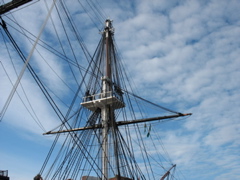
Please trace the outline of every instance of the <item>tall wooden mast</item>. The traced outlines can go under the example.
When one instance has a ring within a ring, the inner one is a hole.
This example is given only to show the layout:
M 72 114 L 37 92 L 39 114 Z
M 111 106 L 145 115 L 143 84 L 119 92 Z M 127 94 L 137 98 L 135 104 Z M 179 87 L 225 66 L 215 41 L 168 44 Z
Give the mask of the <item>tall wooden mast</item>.
M 103 36 L 105 44 L 105 69 L 104 76 L 101 78 L 102 82 L 101 93 L 99 94 L 92 95 L 89 102 L 88 97 L 85 97 L 83 103 L 80 104 L 93 112 L 99 108 L 100 110 L 101 108 L 101 116 L 102 122 L 101 120 L 102 138 L 102 149 L 101 147 L 102 153 L 102 180 L 107 180 L 109 177 L 108 173 L 109 167 L 108 168 L 109 160 L 109 141 L 108 137 L 109 135 L 109 130 L 113 124 L 115 124 L 114 114 L 114 110 L 116 109 L 123 108 L 125 105 L 122 101 L 115 96 L 113 92 L 112 85 L 111 62 L 111 49 L 110 45 L 111 37 L 113 34 L 112 22 L 108 19 L 105 22 L 105 26 L 103 34 Z
M 52 134 L 88 130 L 93 129 L 100 133 L 97 144 L 100 145 L 98 151 L 97 156 L 101 155 L 99 163 L 97 167 L 100 171 L 100 173 L 96 175 L 103 180 L 109 180 L 110 176 L 114 175 L 117 180 L 122 179 L 123 175 L 127 177 L 124 179 L 134 179 L 134 176 L 138 178 L 141 173 L 137 166 L 127 167 L 128 163 L 136 163 L 131 153 L 128 153 L 128 149 L 121 149 L 119 145 L 124 141 L 118 141 L 116 132 L 118 132 L 118 126 L 122 126 L 131 124 L 162 120 L 169 119 L 173 119 L 179 117 L 192 115 L 190 114 L 185 114 L 174 112 L 174 115 L 153 117 L 151 118 L 136 119 L 136 118 L 132 120 L 123 118 L 123 121 L 116 121 L 114 113 L 116 109 L 120 109 L 125 107 L 124 98 L 117 93 L 121 90 L 121 84 L 116 84 L 116 67 L 113 65 L 116 65 L 113 43 L 113 30 L 112 23 L 108 18 L 105 22 L 105 27 L 102 35 L 100 52 L 100 56 L 96 60 L 96 65 L 97 71 L 99 74 L 99 68 L 101 72 L 97 77 L 97 82 L 99 82 L 97 90 L 93 90 L 90 92 L 88 88 L 81 104 L 85 108 L 91 111 L 91 115 L 98 113 L 99 117 L 98 121 L 93 121 L 93 123 L 88 123 L 87 126 L 78 128 L 61 130 L 55 132 L 51 131 L 44 134 Z M 171 168 L 163 177 L 164 179 L 170 172 Z M 131 169 L 126 174 L 127 168 Z M 133 159 L 126 159 L 127 156 Z M 92 86 L 96 86 L 97 85 L 93 83 Z M 114 161 L 112 157 L 116 157 Z M 126 156 L 119 156 L 123 154 Z M 131 173 L 135 171 L 136 174 Z M 94 163 L 95 166 L 95 160 Z
M 108 179 L 108 133 L 109 127 L 110 115 L 112 111 L 111 104 L 107 104 L 101 109 L 102 123 L 102 128 L 103 126 L 102 133 L 102 170 L 103 175 L 102 179 Z M 105 63 L 106 69 L 105 75 L 102 79 L 102 89 L 103 97 L 105 97 L 110 90 L 111 89 L 110 85 L 111 81 L 111 62 L 109 54 L 109 37 L 111 34 L 112 33 L 110 29 L 111 29 L 111 22 L 110 20 L 106 20 L 105 25 L 105 29 L 104 33 L 105 33 L 106 57 L 106 65 Z

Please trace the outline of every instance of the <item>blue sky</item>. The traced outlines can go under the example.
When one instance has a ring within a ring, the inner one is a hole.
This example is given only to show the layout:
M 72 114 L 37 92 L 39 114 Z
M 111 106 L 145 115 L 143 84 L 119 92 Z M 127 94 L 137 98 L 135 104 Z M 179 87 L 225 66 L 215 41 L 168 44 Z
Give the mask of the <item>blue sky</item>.
M 125 0 L 118 2 L 106 0 L 98 2 L 107 16 L 114 20 L 113 24 L 115 28 L 115 38 L 121 55 L 140 96 L 148 99 L 177 111 L 194 113 L 191 117 L 177 123 L 172 122 L 162 124 L 160 135 L 171 158 L 184 175 L 185 179 L 198 180 L 202 179 L 209 180 L 231 180 L 240 179 L 240 110 L 240 55 L 240 2 L 236 0 L 213 0 L 209 1 L 191 0 L 171 0 L 129 1 Z M 0 125 L 0 170 L 8 169 L 11 180 L 22 180 L 31 179 L 40 168 L 51 144 L 52 137 L 42 136 L 43 131 L 29 115 L 16 93 Z M 25 8 L 27 11 L 17 11 L 13 13 L 18 22 L 35 34 L 39 33 L 39 28 L 43 22 L 46 15 L 44 0 Z M 48 119 L 42 123 L 46 130 L 50 130 L 58 124 L 36 87 L 32 86 L 33 81 L 25 75 L 22 82 L 26 88 L 30 101 L 33 101 L 38 112 L 39 119 Z M 9 62 L 7 54 L 4 50 L 4 44 L 1 36 L 1 47 L 0 60 L 2 64 L 0 68 L 0 85 L 1 89 L 0 108 L 2 108 L 11 90 L 11 85 L 3 69 L 4 65 L 14 82 L 14 73 Z M 92 53 L 100 37 L 97 30 L 92 24 L 82 20 L 82 24 L 87 27 L 88 33 L 83 36 L 87 45 Z M 38 63 L 39 69 L 43 69 L 42 75 L 47 81 L 51 81 L 55 90 L 59 90 L 59 95 L 70 93 L 61 89 L 60 80 L 47 71 L 46 64 Z M 55 67 L 55 71 L 64 78 L 68 78 L 62 72 L 63 66 L 54 59 L 49 58 L 49 63 Z M 24 42 L 26 52 L 30 52 L 31 46 L 28 41 L 19 36 L 18 41 Z M 75 15 L 80 18 L 87 17 L 86 13 Z M 48 39 L 49 34 L 43 36 Z M 20 69 L 23 65 L 17 64 Z M 7 18 L 3 17 L 8 23 Z

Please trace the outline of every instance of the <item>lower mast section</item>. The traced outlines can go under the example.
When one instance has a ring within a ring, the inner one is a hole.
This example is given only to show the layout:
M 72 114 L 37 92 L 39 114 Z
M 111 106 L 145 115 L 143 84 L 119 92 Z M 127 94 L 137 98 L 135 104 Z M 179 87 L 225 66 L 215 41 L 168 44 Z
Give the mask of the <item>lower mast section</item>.
M 101 109 L 102 123 L 102 180 L 107 180 L 108 178 L 108 138 L 109 120 L 109 114 L 110 105 L 105 104 Z M 107 80 L 107 78 L 102 78 L 103 88 L 103 95 L 102 93 L 103 98 L 105 98 L 109 90 L 109 86 Z

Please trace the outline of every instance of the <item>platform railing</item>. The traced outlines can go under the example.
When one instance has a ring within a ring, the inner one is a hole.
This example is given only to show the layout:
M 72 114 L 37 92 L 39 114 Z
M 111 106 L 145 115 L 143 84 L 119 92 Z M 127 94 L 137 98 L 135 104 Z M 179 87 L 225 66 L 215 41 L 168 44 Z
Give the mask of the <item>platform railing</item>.
M 117 94 L 112 92 L 113 91 L 108 91 L 108 92 L 96 94 L 88 96 L 83 97 L 83 102 L 88 102 L 90 101 L 102 99 L 102 98 L 115 97 L 120 100 L 122 100 L 117 96 L 119 95 L 115 95 Z

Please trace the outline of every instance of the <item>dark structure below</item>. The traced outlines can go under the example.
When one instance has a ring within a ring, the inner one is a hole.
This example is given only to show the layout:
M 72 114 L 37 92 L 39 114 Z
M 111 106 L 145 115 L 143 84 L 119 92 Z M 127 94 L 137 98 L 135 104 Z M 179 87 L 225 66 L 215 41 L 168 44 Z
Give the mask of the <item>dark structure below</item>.
M 10 180 L 10 178 L 8 176 L 8 170 L 0 170 L 0 180 Z

